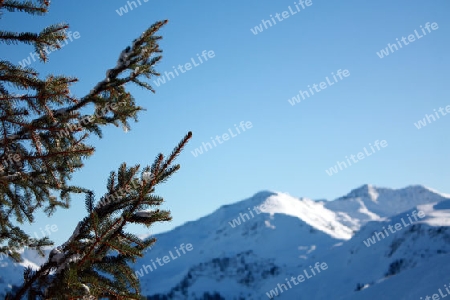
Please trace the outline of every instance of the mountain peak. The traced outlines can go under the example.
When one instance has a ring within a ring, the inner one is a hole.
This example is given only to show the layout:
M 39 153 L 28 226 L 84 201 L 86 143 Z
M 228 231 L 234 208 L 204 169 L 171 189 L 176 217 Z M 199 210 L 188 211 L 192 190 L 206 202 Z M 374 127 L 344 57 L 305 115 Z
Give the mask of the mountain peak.
M 351 198 L 349 199 L 356 198 L 370 198 L 372 201 L 377 202 L 377 199 L 379 195 L 378 190 L 376 187 L 370 184 L 365 184 L 353 190 L 351 190 L 346 196 L 340 198 L 342 199 L 346 199 Z
M 276 194 L 276 192 L 271 191 L 267 190 L 263 190 L 254 194 L 251 198 L 260 199 L 265 199 L 271 196 Z
M 369 184 L 365 184 L 352 190 L 346 195 L 338 199 L 344 199 L 361 198 L 366 197 L 372 199 L 375 203 L 380 193 L 387 193 L 385 192 L 391 193 L 398 192 L 406 194 L 429 193 L 435 194 L 441 196 L 445 198 L 450 198 L 450 195 L 441 193 L 437 191 L 419 184 L 411 185 L 405 187 L 400 189 L 384 188 L 377 187 L 373 185 Z

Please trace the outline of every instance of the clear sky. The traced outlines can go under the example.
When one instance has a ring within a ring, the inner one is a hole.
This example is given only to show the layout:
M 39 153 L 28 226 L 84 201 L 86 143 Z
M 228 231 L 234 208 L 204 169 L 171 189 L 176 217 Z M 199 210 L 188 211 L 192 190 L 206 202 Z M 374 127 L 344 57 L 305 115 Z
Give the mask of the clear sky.
M 7 13 L 0 19 L 3 30 L 26 30 L 37 31 L 46 25 L 64 21 L 80 34 L 59 51 L 51 53 L 47 65 L 36 61 L 31 64 L 44 75 L 50 72 L 78 77 L 80 81 L 71 91 L 81 98 L 106 75 L 104 71 L 115 66 L 119 53 L 156 20 L 168 19 L 169 23 L 161 30 L 163 58 L 157 69 L 162 73 L 172 71 L 175 77 L 158 86 L 152 82 L 157 94 L 134 87 L 130 87 L 139 105 L 148 108 L 128 133 L 116 127 L 105 129 L 103 139 L 92 138 L 97 151 L 86 163 L 86 167 L 74 175 L 73 183 L 93 189 L 99 197 L 104 194 L 107 176 L 123 162 L 149 164 L 160 151 L 167 155 L 188 131 L 193 131 L 193 138 L 178 160 L 182 169 L 156 191 L 167 200 L 163 208 L 172 210 L 173 222 L 146 229 L 138 229 L 137 233 L 158 233 L 206 215 L 222 205 L 242 200 L 262 190 L 287 192 L 293 196 L 332 200 L 365 183 L 384 187 L 401 188 L 411 184 L 420 184 L 450 194 L 450 146 L 448 135 L 450 116 L 444 116 L 450 97 L 448 86 L 450 63 L 450 22 L 448 15 L 450 4 L 447 0 L 311 1 L 309 6 L 290 0 L 268 1 L 139 1 L 132 11 L 125 0 L 108 1 L 53 1 L 49 15 L 41 17 Z M 58 243 L 65 241 L 81 218 L 85 216 L 84 199 L 75 197 L 70 210 L 60 210 L 51 219 L 39 214 L 37 223 L 27 228 L 40 235 L 39 227 L 56 224 L 59 229 L 49 237 Z M 1 56 L 17 64 L 29 56 L 32 46 L 0 46 Z M 309 91 L 309 86 L 314 93 L 297 103 L 293 98 L 301 91 Z M 207 151 L 194 157 L 195 150 L 208 142 L 213 146 Z M 325 171 L 337 166 L 337 161 L 348 163 L 331 176 Z M 251 125 L 238 133 L 236 127 L 242 121 Z M 266 25 L 258 34 L 253 34 L 264 18 Z M 204 50 L 209 60 L 197 58 Z M 420 129 L 416 127 L 421 119 L 427 124 Z M 380 59 L 382 48 L 390 53 Z M 436 114 L 440 117 L 424 119 L 426 115 Z M 182 67 L 177 76 L 172 67 Z M 377 140 L 386 147 L 374 147 Z M 210 140 L 218 135 L 215 146 Z M 191 62 L 191 69 L 182 68 Z

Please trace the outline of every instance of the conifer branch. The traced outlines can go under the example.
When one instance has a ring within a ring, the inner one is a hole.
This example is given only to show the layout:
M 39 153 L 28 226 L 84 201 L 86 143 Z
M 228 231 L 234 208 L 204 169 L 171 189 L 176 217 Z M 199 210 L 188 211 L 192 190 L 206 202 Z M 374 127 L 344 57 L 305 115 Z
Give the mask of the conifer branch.
M 80 221 L 69 240 L 61 246 L 57 252 L 53 251 L 48 260 L 39 271 L 29 278 L 19 290 L 13 299 L 19 299 L 43 276 L 47 276 L 50 271 L 56 269 L 56 273 L 61 279 L 66 272 L 80 272 L 90 268 L 100 267 L 104 260 L 108 261 L 111 256 L 107 256 L 113 251 L 119 252 L 117 258 L 122 258 L 123 262 L 115 267 L 124 268 L 128 274 L 133 275 L 128 269 L 127 263 L 134 260 L 136 256 L 142 256 L 144 250 L 151 246 L 156 240 L 153 238 L 146 241 L 140 241 L 135 237 L 122 231 L 127 223 L 150 225 L 156 222 L 171 221 L 170 212 L 157 210 L 141 212 L 137 211 L 145 206 L 162 204 L 162 198 L 156 198 L 156 204 L 153 197 L 154 186 L 164 182 L 166 178 L 164 174 L 172 174 L 178 169 L 179 165 L 171 166 L 174 159 L 168 160 L 171 164 L 160 166 L 163 155 L 159 153 L 152 166 L 157 173 L 156 182 L 147 186 L 143 184 L 130 189 L 121 199 L 99 206 L 93 207 L 93 195 L 92 191 L 86 191 L 87 203 L 89 216 Z M 131 181 L 137 180 L 136 176 L 139 170 L 139 166 L 128 168 L 123 163 L 116 173 L 112 172 L 107 183 L 107 191 L 111 192 L 129 185 Z M 139 299 L 138 280 L 133 276 L 126 277 L 135 289 L 134 293 L 130 293 L 126 296 L 135 299 Z M 171 157 L 180 152 L 192 135 L 190 131 L 172 152 Z M 107 292 L 102 292 L 96 296 L 101 297 L 107 297 L 113 295 L 117 297 L 126 297 L 113 290 L 111 283 Z M 56 288 L 55 281 L 47 286 L 42 286 L 46 292 L 40 291 L 49 297 Z M 88 236 L 92 236 L 91 231 L 95 234 L 92 241 L 81 242 Z M 112 215 L 120 213 L 120 218 L 110 219 Z M 106 227 L 100 223 L 100 228 L 96 225 L 101 221 L 106 222 Z M 117 180 L 121 185 L 115 186 Z M 144 170 L 152 168 L 148 165 Z M 105 268 L 102 272 L 109 272 Z M 72 258 L 77 255 L 76 261 Z
M 23 286 L 9 295 L 7 299 L 64 297 L 68 299 L 89 295 L 118 299 L 139 299 L 139 281 L 133 274 L 130 264 L 154 243 L 155 239 L 141 240 L 125 230 L 127 224 L 133 223 L 146 226 L 171 220 L 170 212 L 156 208 L 163 203 L 163 198 L 153 195 L 155 186 L 164 182 L 181 167 L 172 164 L 191 136 L 190 131 L 165 160 L 163 155 L 159 154 L 151 166 L 146 166 L 142 171 L 152 174 L 150 178 L 139 177 L 140 165 L 128 168 L 123 163 L 117 172 L 112 172 L 107 183 L 107 193 L 95 206 L 95 195 L 88 189 L 68 184 L 73 172 L 83 167 L 83 161 L 96 150 L 85 142 L 92 133 L 102 137 L 101 126 L 121 124 L 129 130 L 129 119 L 137 120 L 137 113 L 145 109 L 136 105 L 135 100 L 125 87 L 130 82 L 154 92 L 147 80 L 160 75 L 154 68 L 162 57 L 158 42 L 163 37 L 154 35 L 168 21 L 160 21 L 151 26 L 129 46 L 122 51 L 115 66 L 107 71 L 104 78 L 86 95 L 80 98 L 70 95 L 70 88 L 78 79 L 70 77 L 50 75 L 41 79 L 38 72 L 28 67 L 17 66 L 5 60 L 0 60 L 0 196 L 2 206 L 0 210 L 0 242 L 13 247 L 23 244 L 32 245 L 43 255 L 41 246 L 53 244 L 47 239 L 34 239 L 14 224 L 34 221 L 34 214 L 37 209 L 41 209 L 50 216 L 58 207 L 68 208 L 72 193 L 86 193 L 87 216 L 79 222 L 71 237 L 61 246 L 53 249 L 46 263 L 37 271 L 25 269 Z M 0 43 L 33 45 L 42 62 L 47 60 L 46 47 L 60 48 L 59 42 L 66 40 L 67 25 L 63 23 L 49 26 L 38 33 L 0 31 Z M 0 12 L 22 12 L 39 15 L 46 13 L 50 2 L 46 0 L 27 1 L 0 0 Z M 95 115 L 81 126 L 80 111 L 93 103 Z M 18 251 L 0 247 L 0 253 L 9 253 L 12 258 L 21 260 Z M 3 169 L 2 162 L 11 159 Z M 113 201 L 108 200 L 113 192 Z M 20 96 L 17 90 L 24 91 Z
M 14 0 L 0 0 L 0 10 L 5 9 L 10 12 L 16 12 L 14 11 L 25 12 L 34 15 L 42 15 L 46 13 L 47 13 L 49 4 L 51 2 L 47 0 L 43 1 L 38 1 L 40 4 L 40 6 L 36 6 L 30 1 L 21 2 Z

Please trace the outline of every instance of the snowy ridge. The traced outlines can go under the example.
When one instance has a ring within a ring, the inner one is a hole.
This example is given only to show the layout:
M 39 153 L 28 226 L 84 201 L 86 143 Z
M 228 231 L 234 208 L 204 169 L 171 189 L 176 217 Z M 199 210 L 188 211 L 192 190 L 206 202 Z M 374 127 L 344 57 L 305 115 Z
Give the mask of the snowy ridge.
M 319 203 L 307 198 L 298 199 L 284 193 L 278 193 L 270 197 L 262 203 L 261 212 L 268 213 L 272 216 L 277 213 L 295 217 L 303 221 L 312 227 L 325 233 L 337 239 L 342 239 L 346 240 L 351 238 L 352 233 L 351 229 L 340 223 L 337 219 L 336 213 L 330 210 L 325 208 L 323 203 Z
M 333 211 L 337 212 L 340 217 L 340 221 L 354 230 L 359 230 L 360 227 L 368 222 L 382 220 L 387 217 L 395 215 L 421 204 L 429 204 L 441 201 L 446 199 L 450 199 L 450 197 L 443 197 L 441 194 L 433 192 L 432 190 L 419 185 L 414 185 L 401 189 L 396 190 L 384 188 L 379 188 L 369 185 L 365 185 L 353 190 L 348 194 L 333 201 L 326 203 L 325 207 Z

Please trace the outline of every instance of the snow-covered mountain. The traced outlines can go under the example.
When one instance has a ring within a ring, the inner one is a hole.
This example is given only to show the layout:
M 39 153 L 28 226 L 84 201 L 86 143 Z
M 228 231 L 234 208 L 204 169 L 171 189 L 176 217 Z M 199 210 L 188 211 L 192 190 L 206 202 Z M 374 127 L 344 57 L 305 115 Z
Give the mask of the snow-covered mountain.
M 450 196 L 416 185 L 397 190 L 364 185 L 333 201 L 316 201 L 306 198 L 296 198 L 287 194 L 263 191 L 235 204 L 223 206 L 211 214 L 156 236 L 157 244 L 135 263 L 136 276 L 140 277 L 143 294 L 152 299 L 357 299 L 424 299 L 428 295 L 443 293 L 450 294 L 450 265 Z M 3 259 L 4 268 L 0 268 L 0 284 L 21 267 Z M 27 264 L 33 261 L 28 253 Z M 13 279 L 8 281 L 9 286 L 14 283 Z
M 13 262 L 10 258 L 3 254 L 0 254 L 0 298 L 4 299 L 6 290 L 9 290 L 23 281 L 23 272 L 24 268 L 29 267 L 33 268 L 35 270 L 46 261 L 46 257 L 40 256 L 37 251 L 30 249 L 23 249 L 20 251 L 24 262 L 18 263 Z M 48 255 L 50 251 L 49 249 L 42 251 Z

